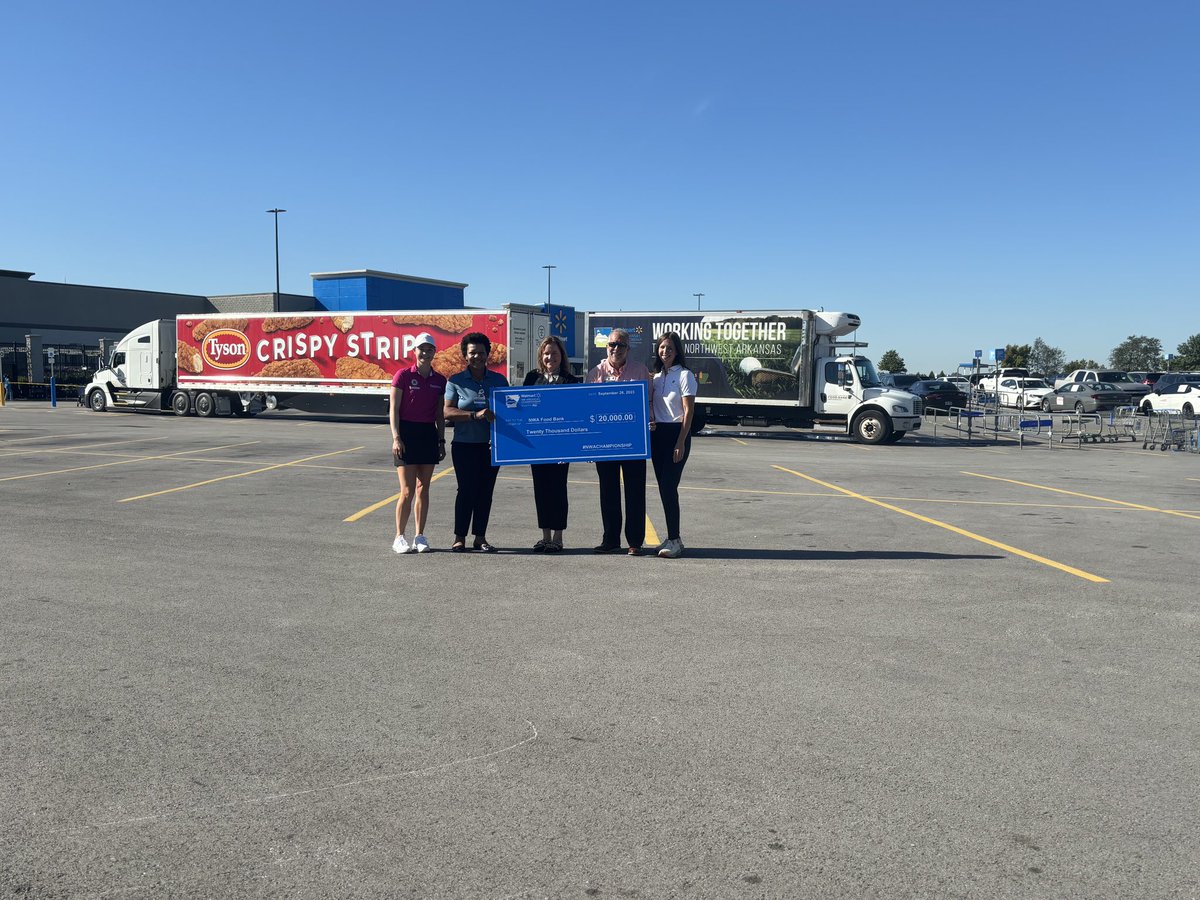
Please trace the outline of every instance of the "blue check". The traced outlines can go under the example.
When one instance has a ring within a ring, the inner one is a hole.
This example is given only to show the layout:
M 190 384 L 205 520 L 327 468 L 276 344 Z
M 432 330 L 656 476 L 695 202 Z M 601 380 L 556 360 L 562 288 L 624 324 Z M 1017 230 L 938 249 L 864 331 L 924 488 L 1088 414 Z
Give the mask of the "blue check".
M 566 462 L 649 458 L 647 383 L 642 381 L 495 389 L 491 395 L 496 419 L 493 424 L 491 460 L 493 465 L 540 464 Z

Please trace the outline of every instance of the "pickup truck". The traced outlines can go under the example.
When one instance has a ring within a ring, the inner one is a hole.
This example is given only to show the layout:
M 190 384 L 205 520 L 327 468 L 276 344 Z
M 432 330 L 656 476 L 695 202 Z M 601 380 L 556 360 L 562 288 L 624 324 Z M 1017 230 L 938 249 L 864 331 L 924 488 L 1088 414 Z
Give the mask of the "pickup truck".
M 1105 382 L 1113 384 L 1136 399 L 1148 394 L 1152 390 L 1149 386 L 1131 379 L 1127 372 L 1118 370 L 1103 370 L 1077 369 L 1055 382 L 1053 387 L 1057 388 L 1069 383 L 1084 382 Z

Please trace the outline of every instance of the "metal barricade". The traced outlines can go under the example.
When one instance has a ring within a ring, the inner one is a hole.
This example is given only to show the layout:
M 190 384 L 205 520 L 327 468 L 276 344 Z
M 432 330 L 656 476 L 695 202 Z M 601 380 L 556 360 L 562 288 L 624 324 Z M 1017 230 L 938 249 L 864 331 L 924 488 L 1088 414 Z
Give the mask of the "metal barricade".
M 1102 417 L 1098 414 L 1087 414 L 1069 413 L 1063 415 L 1053 422 L 1051 440 L 1057 438 L 1059 443 L 1076 442 L 1081 448 L 1084 443 L 1103 441 L 1103 426 Z

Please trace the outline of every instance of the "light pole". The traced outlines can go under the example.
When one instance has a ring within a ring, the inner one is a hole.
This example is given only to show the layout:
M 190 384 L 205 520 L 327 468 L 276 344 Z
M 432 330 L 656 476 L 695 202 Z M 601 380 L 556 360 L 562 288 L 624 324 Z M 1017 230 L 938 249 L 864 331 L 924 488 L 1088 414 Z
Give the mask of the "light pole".
M 277 208 L 266 210 L 268 214 L 274 214 L 275 234 L 275 259 L 276 281 L 275 291 L 273 301 L 273 312 L 279 312 L 280 288 L 279 245 L 278 216 L 281 213 L 286 213 L 288 210 Z
M 553 265 L 548 265 L 541 267 L 547 270 L 547 308 L 549 309 L 551 302 L 551 271 L 558 266 Z
M 701 298 L 706 295 L 703 293 L 694 293 L 693 295 L 697 300 L 697 310 L 699 311 L 701 308 Z

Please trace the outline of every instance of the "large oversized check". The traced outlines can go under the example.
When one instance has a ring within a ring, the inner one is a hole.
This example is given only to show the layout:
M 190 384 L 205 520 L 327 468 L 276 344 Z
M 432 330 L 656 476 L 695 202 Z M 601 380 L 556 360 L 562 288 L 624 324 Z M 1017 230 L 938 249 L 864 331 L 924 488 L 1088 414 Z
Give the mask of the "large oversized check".
M 507 465 L 649 458 L 647 383 L 640 381 L 496 389 L 491 394 L 496 417 L 492 430 L 492 465 Z

